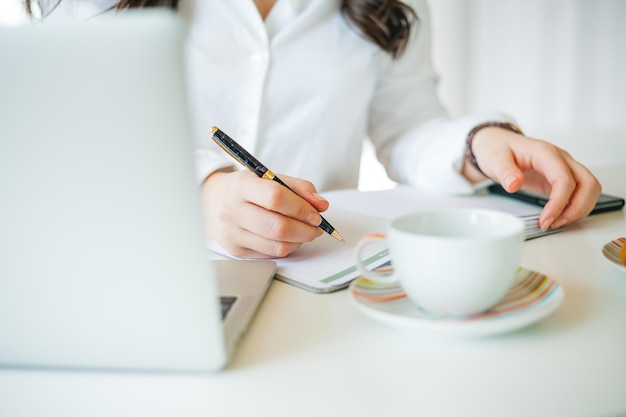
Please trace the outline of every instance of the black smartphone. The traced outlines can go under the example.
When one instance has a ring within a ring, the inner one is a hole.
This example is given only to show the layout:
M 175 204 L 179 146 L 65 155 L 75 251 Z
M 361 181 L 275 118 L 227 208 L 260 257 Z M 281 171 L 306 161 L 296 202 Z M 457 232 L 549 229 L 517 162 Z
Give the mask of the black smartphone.
M 494 184 L 488 187 L 489 193 L 497 194 L 543 207 L 548 202 L 548 196 L 541 194 L 524 191 L 520 191 L 512 193 L 508 193 L 500 184 Z M 619 210 L 623 208 L 625 204 L 624 198 L 607 194 L 601 194 L 597 201 L 595 206 L 589 215 Z

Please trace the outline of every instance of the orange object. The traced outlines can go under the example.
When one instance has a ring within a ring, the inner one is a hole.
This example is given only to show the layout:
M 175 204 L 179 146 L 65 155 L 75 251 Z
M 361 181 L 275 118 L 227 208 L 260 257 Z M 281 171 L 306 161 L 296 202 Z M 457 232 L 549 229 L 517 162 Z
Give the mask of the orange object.
M 621 249 L 620 254 L 621 261 L 624 266 L 626 266 L 626 244 L 624 244 Z

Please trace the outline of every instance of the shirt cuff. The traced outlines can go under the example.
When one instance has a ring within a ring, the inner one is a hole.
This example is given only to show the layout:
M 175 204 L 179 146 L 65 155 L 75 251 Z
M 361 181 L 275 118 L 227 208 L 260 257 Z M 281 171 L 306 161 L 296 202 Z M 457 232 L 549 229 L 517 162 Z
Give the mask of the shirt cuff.
M 221 169 L 230 168 L 236 169 L 236 167 L 229 158 L 224 155 L 216 155 L 214 152 L 206 150 L 195 150 L 196 178 L 200 184 L 211 174 Z
M 418 188 L 433 192 L 462 195 L 472 194 L 494 182 L 490 180 L 473 183 L 467 180 L 461 173 L 465 156 L 465 150 L 467 135 L 477 125 L 488 121 L 505 122 L 511 122 L 509 118 L 499 113 L 490 113 L 464 116 L 453 120 L 444 120 L 436 121 L 430 126 L 424 126 L 427 130 L 421 133 L 438 139 L 428 141 L 428 145 L 421 147 L 414 147 L 405 156 L 409 160 L 404 163 L 411 168 L 408 173 L 408 183 Z

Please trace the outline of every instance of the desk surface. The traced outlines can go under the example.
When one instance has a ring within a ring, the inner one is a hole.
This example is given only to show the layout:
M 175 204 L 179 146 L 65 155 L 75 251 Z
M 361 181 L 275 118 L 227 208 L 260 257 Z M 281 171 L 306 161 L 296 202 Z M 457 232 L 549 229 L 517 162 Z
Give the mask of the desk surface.
M 1 370 L 0 375 L 0 414 L 6 416 L 318 416 L 418 415 L 429 416 L 525 416 L 609 417 L 626 415 L 626 275 L 611 266 L 602 258 L 601 249 L 606 242 L 626 234 L 626 219 L 622 211 L 594 216 L 562 233 L 526 242 L 522 265 L 547 274 L 561 283 L 565 291 L 565 302 L 548 318 L 528 328 L 510 334 L 480 339 L 443 338 L 390 328 L 361 314 L 349 304 L 346 291 L 323 295 L 309 293 L 276 280 L 228 370 L 213 375 L 181 375 Z M 606 192 L 626 196 L 625 166 L 596 170 Z

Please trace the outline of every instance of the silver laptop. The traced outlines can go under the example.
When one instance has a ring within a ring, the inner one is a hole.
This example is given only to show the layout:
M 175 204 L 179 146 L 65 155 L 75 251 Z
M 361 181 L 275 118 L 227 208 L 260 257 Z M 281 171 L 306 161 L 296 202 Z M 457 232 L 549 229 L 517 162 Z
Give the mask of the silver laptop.
M 86 22 L 41 24 L 18 28 L 0 28 L 0 350 L 0 366 L 167 371 L 213 371 L 224 367 L 266 292 L 277 267 L 273 261 L 211 261 L 204 240 L 197 183 L 194 176 L 193 153 L 187 117 L 182 58 L 182 27 L 175 15 L 162 11 L 142 11 L 100 17 Z

